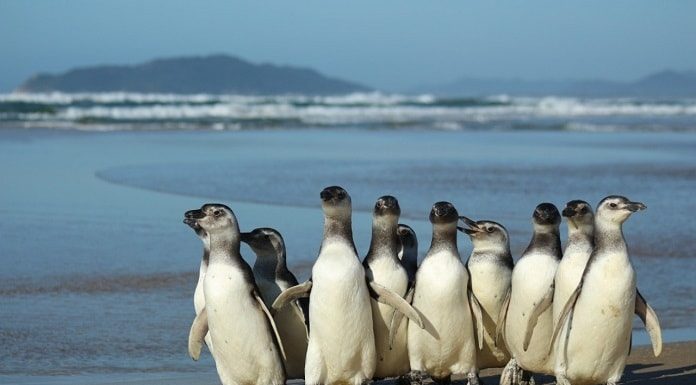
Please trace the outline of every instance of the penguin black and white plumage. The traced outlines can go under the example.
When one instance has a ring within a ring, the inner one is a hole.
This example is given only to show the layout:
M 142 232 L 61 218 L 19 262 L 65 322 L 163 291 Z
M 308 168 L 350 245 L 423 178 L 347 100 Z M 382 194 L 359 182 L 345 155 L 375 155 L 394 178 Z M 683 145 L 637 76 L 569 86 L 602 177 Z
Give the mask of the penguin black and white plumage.
M 552 307 L 553 321 L 556 326 L 563 307 L 579 283 L 594 246 L 594 215 L 590 204 L 581 200 L 574 200 L 567 203 L 562 212 L 562 216 L 567 218 L 568 232 L 568 240 L 564 248 L 563 257 L 558 266 L 554 282 L 554 297 Z M 556 377 L 563 378 L 565 374 L 564 361 L 560 354 L 565 354 L 564 344 L 567 330 L 563 329 L 555 348 L 555 367 L 554 372 Z
M 511 294 L 504 323 L 504 339 L 512 358 L 506 366 L 501 376 L 501 384 L 519 383 L 523 384 L 531 382 L 530 373 L 553 374 L 554 357 L 548 354 L 548 343 L 553 332 L 552 305 L 554 288 L 553 284 L 557 268 L 562 255 L 559 227 L 562 218 L 558 210 L 552 203 L 542 203 L 535 208 L 532 218 L 534 232 L 530 243 L 514 267 L 512 277 Z
M 502 322 L 500 315 L 510 296 L 512 271 L 514 265 L 510 250 L 510 244 L 507 230 L 501 224 L 486 220 L 474 221 L 461 215 L 460 220 L 467 226 L 458 228 L 470 237 L 473 248 L 466 265 L 470 275 L 471 289 L 482 307 L 484 332 L 483 349 L 478 351 L 477 365 L 479 369 L 504 367 L 511 358 L 502 339 L 496 341 L 496 334 L 498 327 Z
M 266 306 L 270 308 L 272 304 L 281 292 L 299 284 L 296 278 L 288 269 L 286 259 L 286 247 L 282 236 L 277 230 L 270 228 L 258 228 L 246 233 L 241 233 L 241 241 L 249 245 L 256 255 L 256 260 L 252 268 L 254 276 Z M 309 302 L 307 298 L 300 298 L 294 302 L 292 306 L 287 306 L 281 309 L 273 315 L 286 353 L 285 367 L 288 379 L 299 379 L 304 378 L 304 368 L 308 337 L 306 320 L 308 320 Z
M 630 349 L 633 313 L 637 313 L 643 319 L 653 342 L 654 355 L 659 355 L 661 350 L 660 326 L 656 315 L 636 289 L 636 275 L 630 260 L 622 229 L 623 224 L 633 213 L 646 209 L 645 205 L 639 202 L 633 202 L 622 196 L 608 196 L 598 204 L 594 222 L 594 248 L 577 287 L 562 309 L 552 340 L 558 337 L 559 331 L 568 319 L 569 325 L 568 336 L 564 342 L 565 348 L 565 377 L 558 378 L 560 385 L 616 384 L 621 378 Z
M 191 227 L 202 242 L 203 244 L 203 253 L 199 268 L 199 275 L 195 290 L 193 299 L 195 314 L 198 316 L 205 307 L 205 299 L 203 285 L 206 272 L 208 267 L 210 251 L 210 241 L 208 235 L 198 224 L 195 220 L 188 218 L 190 214 L 186 213 L 185 216 L 184 223 Z M 208 332 L 205 337 L 205 342 L 211 354 L 213 353 L 212 342 Z
M 413 307 L 419 311 L 425 324 L 425 329 L 419 329 L 409 322 L 408 333 L 408 346 L 410 363 L 413 377 L 425 371 L 436 383 L 446 383 L 450 381 L 451 375 L 466 374 L 470 385 L 478 384 L 477 348 L 471 298 L 469 288 L 469 275 L 460 258 L 457 246 L 457 228 L 458 214 L 454 206 L 448 202 L 439 202 L 433 205 L 430 215 L 430 220 L 433 226 L 433 233 L 431 245 L 416 274 Z
M 221 204 L 206 204 L 198 210 L 193 210 L 186 213 L 187 219 L 194 221 L 208 234 L 210 241 L 210 252 L 209 263 L 204 282 L 205 307 L 193 322 L 189 337 L 189 353 L 194 359 L 198 358 L 205 334 L 209 331 L 215 350 L 214 357 L 218 374 L 223 385 L 243 384 L 274 385 L 284 384 L 286 379 L 285 370 L 283 364 L 284 354 L 281 342 L 273 319 L 262 298 L 254 279 L 252 269 L 240 256 L 240 234 L 237 220 L 231 209 Z
M 378 199 L 373 210 L 372 237 L 368 253 L 363 262 L 368 280 L 377 283 L 402 296 L 406 296 L 409 286 L 409 278 L 407 272 L 398 256 L 401 243 L 398 232 L 398 222 L 401 212 L 397 199 L 391 196 L 383 196 Z M 392 307 L 372 299 L 371 304 L 375 338 L 376 360 L 375 378 L 399 377 L 408 374 L 410 368 L 407 347 L 407 322 L 401 322 L 391 326 L 392 317 L 395 311 Z
M 282 292 L 273 304 L 273 309 L 279 309 L 298 298 L 310 296 L 310 334 L 305 366 L 305 383 L 309 385 L 322 384 L 346 384 L 359 385 L 373 377 L 376 363 L 374 332 L 370 296 L 397 309 L 422 327 L 423 321 L 415 310 L 399 295 L 367 278 L 363 266 L 359 261 L 353 240 L 352 227 L 352 209 L 351 198 L 345 190 L 338 186 L 332 186 L 324 189 L 320 194 L 324 216 L 324 233 L 319 255 L 312 269 L 312 279 Z

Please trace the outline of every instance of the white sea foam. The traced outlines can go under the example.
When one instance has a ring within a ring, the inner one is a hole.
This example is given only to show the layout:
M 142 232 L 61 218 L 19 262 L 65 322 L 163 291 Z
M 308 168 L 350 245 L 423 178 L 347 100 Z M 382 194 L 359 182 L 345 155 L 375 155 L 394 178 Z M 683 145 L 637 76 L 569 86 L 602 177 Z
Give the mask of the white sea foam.
M 696 128 L 696 100 L 658 101 L 643 101 L 632 99 L 586 99 L 563 97 L 515 97 L 500 95 L 476 99 L 442 99 L 429 94 L 417 95 L 387 94 L 377 92 L 332 96 L 283 95 L 279 96 L 145 94 L 115 92 L 111 93 L 92 93 L 0 94 L 0 106 L 5 105 L 0 111 L 0 121 L 41 122 L 73 122 L 77 124 L 131 124 L 135 122 L 156 124 L 164 122 L 177 123 L 205 122 L 215 129 L 243 128 L 245 123 L 253 121 L 256 126 L 273 121 L 312 126 L 335 125 L 411 125 L 450 130 L 467 128 L 470 124 L 484 124 L 492 122 L 538 122 L 550 119 L 566 124 L 568 129 L 593 130 L 616 130 L 622 128 L 613 121 L 598 122 L 586 120 L 599 119 L 633 119 L 629 124 L 635 124 L 636 120 L 645 120 L 652 125 L 652 120 L 677 119 L 681 125 Z M 24 103 L 32 106 L 17 106 L 10 103 Z

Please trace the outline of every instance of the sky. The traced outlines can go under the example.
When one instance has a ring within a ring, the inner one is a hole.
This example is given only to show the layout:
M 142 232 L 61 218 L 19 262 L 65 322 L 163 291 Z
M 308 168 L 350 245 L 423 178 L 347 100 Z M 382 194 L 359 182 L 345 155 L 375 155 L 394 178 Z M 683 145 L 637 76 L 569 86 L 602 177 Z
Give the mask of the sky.
M 0 0 L 0 92 L 9 92 L 32 74 L 61 72 L 76 67 L 103 64 L 133 64 L 162 57 L 227 53 L 252 61 L 311 67 L 325 74 L 358 82 L 387 91 L 405 90 L 418 85 L 442 83 L 460 78 L 591 79 L 631 80 L 662 69 L 696 70 L 696 1 L 591 0 L 491 1 L 393 1 L 389 0 L 315 1 L 266 0 L 262 1 L 98 0 Z

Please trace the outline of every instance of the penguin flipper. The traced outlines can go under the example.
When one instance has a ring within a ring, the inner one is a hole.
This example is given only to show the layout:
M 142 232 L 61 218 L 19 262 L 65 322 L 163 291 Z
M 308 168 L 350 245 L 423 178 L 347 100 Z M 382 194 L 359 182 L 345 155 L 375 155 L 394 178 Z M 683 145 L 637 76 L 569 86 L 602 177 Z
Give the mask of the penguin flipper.
M 497 348 L 499 340 L 502 335 L 504 339 L 504 331 L 507 313 L 510 301 L 511 293 L 511 288 L 508 288 L 499 313 L 497 318 L 495 336 L 495 345 Z
M 394 309 L 392 313 L 389 330 L 389 344 L 390 350 L 393 346 L 393 341 L 395 337 L 396 332 L 403 318 L 404 314 Z M 404 298 L 410 305 L 413 299 L 414 291 L 415 286 L 411 286 L 411 287 L 407 292 Z
M 654 355 L 656 357 L 660 356 L 662 349 L 662 340 L 661 329 L 657 315 L 637 289 L 636 290 L 635 314 L 639 316 L 643 323 L 650 337 Z
M 389 305 L 405 315 L 411 320 L 417 324 L 422 329 L 426 328 L 418 312 L 403 298 L 387 288 L 373 281 L 367 281 L 371 296 L 377 301 Z
M 308 297 L 310 293 L 312 285 L 312 281 L 311 279 L 303 283 L 289 288 L 283 291 L 275 300 L 272 305 L 272 309 L 277 310 L 281 309 L 289 303 L 296 300 L 300 298 Z
M 305 331 L 308 340 L 309 336 L 309 302 L 307 298 L 300 298 L 293 302 L 293 307 L 296 314 L 302 321 L 305 327 Z
M 538 317 L 546 310 L 551 306 L 553 298 L 554 290 L 554 284 L 552 284 L 547 291 L 541 301 L 537 303 L 531 313 L 526 326 L 525 335 L 524 339 L 523 346 L 524 351 L 527 351 L 530 342 L 533 334 L 533 332 L 538 320 Z
M 196 316 L 191 326 L 188 338 L 188 351 L 189 355 L 194 361 L 198 361 L 204 343 L 205 335 L 209 332 L 208 324 L 207 309 L 203 308 L 201 312 Z
M 270 325 L 274 333 L 277 345 L 281 353 L 283 360 L 285 361 L 287 360 L 286 355 L 277 327 L 273 318 L 269 310 L 266 306 L 260 294 L 259 290 L 256 287 L 253 291 L 253 295 L 260 307 L 263 312 L 270 323 Z
M 548 356 L 552 353 L 555 342 L 564 324 L 566 319 L 572 312 L 579 296 L 583 285 L 583 281 L 582 278 L 579 284 L 568 299 L 561 312 L 554 328 L 554 332 L 549 342 L 548 351 Z M 571 327 L 571 326 L 569 323 L 568 328 L 568 339 Z
M 476 297 L 472 290 L 468 290 L 469 301 L 472 313 L 473 313 L 475 322 L 474 327 L 477 332 L 477 337 L 479 350 L 483 350 L 484 334 L 484 328 L 482 310 L 480 303 Z

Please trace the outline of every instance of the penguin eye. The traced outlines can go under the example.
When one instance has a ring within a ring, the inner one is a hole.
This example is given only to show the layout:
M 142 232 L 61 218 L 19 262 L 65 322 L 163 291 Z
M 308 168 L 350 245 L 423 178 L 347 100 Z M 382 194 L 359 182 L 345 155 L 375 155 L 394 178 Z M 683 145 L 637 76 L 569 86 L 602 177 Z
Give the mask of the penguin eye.
M 219 210 L 217 209 L 213 211 L 213 215 L 216 217 L 218 217 L 222 215 L 222 210 Z
M 616 208 L 618 206 L 617 204 L 612 202 L 611 204 L 610 202 L 609 206 L 612 208 Z
M 488 233 L 492 233 L 494 230 L 494 228 L 492 227 L 487 227 L 487 229 L 486 229 Z
M 581 211 L 580 209 L 580 214 L 586 214 L 587 212 L 587 207 L 582 207 Z

